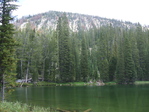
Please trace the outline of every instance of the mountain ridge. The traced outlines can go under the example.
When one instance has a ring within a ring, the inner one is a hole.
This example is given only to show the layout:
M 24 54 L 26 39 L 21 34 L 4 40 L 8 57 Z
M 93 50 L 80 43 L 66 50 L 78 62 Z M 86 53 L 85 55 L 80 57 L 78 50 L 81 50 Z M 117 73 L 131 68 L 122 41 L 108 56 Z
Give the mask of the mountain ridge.
M 100 28 L 101 26 L 112 25 L 113 27 L 130 28 L 135 28 L 137 25 L 137 23 L 133 23 L 128 21 L 122 21 L 114 19 L 110 19 L 97 16 L 82 14 L 77 13 L 65 12 L 66 14 L 68 18 L 69 22 L 69 26 L 71 30 L 75 32 L 79 30 L 79 29 L 88 30 L 92 28 Z M 50 12 L 41 13 L 31 16 L 30 15 L 26 17 L 22 17 L 21 19 L 15 20 L 17 21 L 13 24 L 17 27 L 21 29 L 25 28 L 27 24 L 27 23 L 31 24 L 32 28 L 34 28 L 38 30 L 45 29 L 50 30 L 48 29 L 54 30 L 56 29 L 58 17 L 59 18 L 64 12 L 56 11 L 48 11 Z

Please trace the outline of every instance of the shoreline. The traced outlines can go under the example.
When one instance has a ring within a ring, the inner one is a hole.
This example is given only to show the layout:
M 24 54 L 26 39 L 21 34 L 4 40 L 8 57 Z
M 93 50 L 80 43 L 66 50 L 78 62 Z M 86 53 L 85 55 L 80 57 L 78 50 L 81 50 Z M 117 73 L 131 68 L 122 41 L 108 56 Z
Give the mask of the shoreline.
M 14 87 L 22 87 L 37 86 L 98 86 L 113 85 L 119 85 L 117 83 L 113 81 L 114 82 L 105 82 L 107 83 L 99 82 L 74 82 L 60 83 L 56 83 L 50 82 L 40 81 L 42 82 L 32 83 L 18 83 L 14 84 L 17 85 Z M 132 85 L 138 85 L 149 84 L 149 81 L 134 81 L 136 82 Z M 122 85 L 126 85 L 128 84 L 124 84 Z

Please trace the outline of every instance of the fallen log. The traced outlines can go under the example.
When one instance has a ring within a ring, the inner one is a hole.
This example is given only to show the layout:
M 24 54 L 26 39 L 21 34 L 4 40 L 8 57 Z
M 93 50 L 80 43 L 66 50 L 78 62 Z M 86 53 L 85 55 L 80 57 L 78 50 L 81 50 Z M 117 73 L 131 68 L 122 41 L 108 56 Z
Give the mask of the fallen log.
M 91 110 L 92 109 L 88 109 L 83 112 L 90 112 Z

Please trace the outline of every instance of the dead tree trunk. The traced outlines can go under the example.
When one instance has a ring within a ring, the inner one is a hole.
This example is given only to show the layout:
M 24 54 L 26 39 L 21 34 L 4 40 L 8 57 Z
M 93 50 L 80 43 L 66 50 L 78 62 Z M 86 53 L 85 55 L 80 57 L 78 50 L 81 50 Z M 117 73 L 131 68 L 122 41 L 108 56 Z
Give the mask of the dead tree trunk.
M 29 59 L 28 61 L 26 73 L 26 77 L 25 81 L 27 84 L 29 73 Z
M 2 91 L 1 89 L 2 95 L 2 102 L 4 102 L 5 98 L 5 84 L 4 77 L 4 73 L 2 76 L 2 89 L 1 87 Z

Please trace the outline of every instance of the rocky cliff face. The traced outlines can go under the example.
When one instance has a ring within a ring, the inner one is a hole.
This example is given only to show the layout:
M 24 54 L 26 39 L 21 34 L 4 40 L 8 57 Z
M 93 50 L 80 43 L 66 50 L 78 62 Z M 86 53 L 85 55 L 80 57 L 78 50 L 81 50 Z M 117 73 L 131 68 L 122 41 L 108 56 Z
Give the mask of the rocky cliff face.
M 121 28 L 125 27 L 129 28 L 136 27 L 136 24 L 134 24 L 130 22 L 125 22 L 113 19 L 109 19 L 96 16 L 86 15 L 74 13 L 66 13 L 67 17 L 68 17 L 70 29 L 75 32 L 81 29 L 84 30 L 89 30 L 91 28 L 100 28 L 100 26 L 108 25 L 112 25 L 114 27 L 121 27 Z M 57 21 L 59 17 L 63 14 L 63 12 L 51 11 L 48 12 L 39 14 L 31 16 L 25 17 L 22 18 L 18 20 L 14 23 L 18 28 L 22 29 L 26 27 L 27 23 L 31 23 L 29 24 L 34 28 L 38 30 L 44 29 L 49 30 L 55 30 L 57 25 Z

